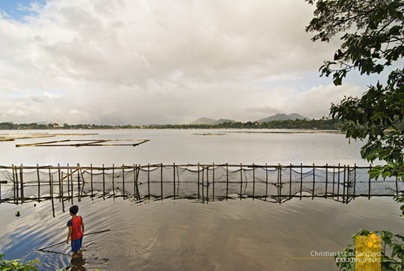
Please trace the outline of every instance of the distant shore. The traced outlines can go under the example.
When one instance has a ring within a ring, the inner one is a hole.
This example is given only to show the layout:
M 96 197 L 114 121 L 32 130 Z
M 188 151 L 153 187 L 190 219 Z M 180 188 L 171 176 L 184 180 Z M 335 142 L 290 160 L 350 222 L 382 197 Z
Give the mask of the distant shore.
M 112 129 L 282 129 L 289 130 L 300 129 L 316 131 L 320 130 L 335 131 L 341 130 L 342 124 L 340 121 L 331 119 L 323 119 L 318 120 L 314 119 L 310 120 L 303 119 L 289 120 L 276 120 L 265 122 L 225 122 L 218 124 L 161 124 L 139 125 L 119 125 L 97 124 L 71 124 L 63 123 L 65 124 L 51 123 L 44 124 L 34 123 L 24 123 L 16 124 L 12 122 L 4 122 L 0 123 L 0 130 L 89 130 Z

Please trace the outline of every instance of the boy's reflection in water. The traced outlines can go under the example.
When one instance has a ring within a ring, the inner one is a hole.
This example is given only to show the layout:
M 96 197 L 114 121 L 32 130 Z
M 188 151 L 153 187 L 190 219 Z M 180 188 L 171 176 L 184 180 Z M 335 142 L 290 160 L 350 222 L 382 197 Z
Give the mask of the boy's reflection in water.
M 83 258 L 82 252 L 80 251 L 78 252 L 73 254 L 72 257 L 71 262 L 70 260 L 71 266 L 66 270 L 75 271 L 86 271 L 86 269 L 83 265 L 85 264 L 85 260 Z

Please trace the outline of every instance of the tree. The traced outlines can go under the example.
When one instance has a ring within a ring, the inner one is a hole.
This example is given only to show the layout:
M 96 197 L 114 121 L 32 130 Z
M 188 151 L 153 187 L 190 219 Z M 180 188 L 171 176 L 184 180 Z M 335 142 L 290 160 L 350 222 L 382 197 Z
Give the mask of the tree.
M 404 127 L 403 123 L 404 113 L 404 71 L 402 66 L 404 51 L 404 2 L 400 0 L 305 0 L 311 4 L 315 4 L 314 17 L 306 28 L 306 32 L 316 32 L 311 40 L 328 42 L 333 37 L 340 36 L 342 44 L 336 51 L 333 60 L 324 62 L 320 69 L 321 75 L 333 76 L 334 85 L 341 85 L 344 77 L 352 70 L 358 70 L 362 75 L 379 74 L 387 69 L 391 70 L 388 79 L 368 88 L 362 97 L 346 97 L 338 104 L 332 104 L 330 111 L 331 116 L 342 121 L 343 125 L 342 129 L 348 138 L 368 140 L 361 150 L 361 156 L 370 162 L 378 160 L 386 162 L 384 166 L 376 166 L 369 172 L 373 178 L 395 176 L 400 179 L 404 180 Z
M 330 115 L 335 119 L 341 120 L 343 124 L 342 129 L 348 138 L 368 140 L 361 150 L 361 156 L 371 162 L 378 160 L 385 161 L 386 165 L 374 167 L 369 173 L 373 178 L 395 176 L 403 182 L 404 176 L 404 121 L 404 72 L 403 68 L 404 40 L 404 0 L 305 0 L 311 4 L 315 4 L 314 17 L 306 28 L 306 32 L 316 32 L 312 40 L 329 42 L 332 37 L 340 36 L 342 43 L 334 55 L 333 60 L 324 62 L 320 69 L 321 75 L 328 76 L 332 75 L 334 84 L 338 86 L 342 84 L 342 80 L 351 70 L 356 69 L 363 75 L 379 74 L 390 66 L 390 72 L 385 82 L 379 82 L 374 86 L 369 86 L 368 90 L 360 97 L 346 97 L 338 104 L 331 104 Z M 382 239 L 381 264 L 382 270 L 404 270 L 403 262 L 404 258 L 404 236 L 381 230 L 380 234 Z M 355 270 L 355 264 L 353 260 L 336 263 L 339 267 L 345 270 Z M 362 230 L 354 236 L 369 235 L 368 231 Z M 351 243 L 343 252 L 353 252 Z M 402 195 L 397 201 L 404 202 Z M 401 208 L 404 216 L 404 204 Z

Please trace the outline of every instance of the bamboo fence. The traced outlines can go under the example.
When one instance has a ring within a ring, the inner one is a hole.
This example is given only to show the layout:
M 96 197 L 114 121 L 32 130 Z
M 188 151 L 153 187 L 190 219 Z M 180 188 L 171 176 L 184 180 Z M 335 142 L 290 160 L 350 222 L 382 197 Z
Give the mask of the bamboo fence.
M 371 167 L 364 167 L 344 165 L 301 165 L 209 164 L 164 164 L 95 166 L 67 165 L 53 166 L 26 166 L 22 165 L 0 166 L 0 202 L 11 202 L 17 204 L 22 204 L 28 201 L 52 200 L 52 208 L 57 200 L 61 204 L 64 211 L 66 202 L 72 204 L 83 197 L 101 197 L 105 198 L 116 197 L 130 198 L 136 201 L 172 199 L 179 199 L 184 198 L 197 200 L 204 203 L 217 200 L 252 198 L 280 204 L 294 198 L 329 198 L 346 204 L 357 197 L 387 196 L 391 197 L 404 191 L 404 183 L 396 178 L 388 178 L 384 180 L 376 180 L 371 178 L 367 172 Z

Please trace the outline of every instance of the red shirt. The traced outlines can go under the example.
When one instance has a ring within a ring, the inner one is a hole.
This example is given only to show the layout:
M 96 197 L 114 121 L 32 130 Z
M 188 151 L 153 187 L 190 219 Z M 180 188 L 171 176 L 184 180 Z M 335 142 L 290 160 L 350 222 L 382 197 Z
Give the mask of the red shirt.
M 79 239 L 83 236 L 82 227 L 82 218 L 81 216 L 77 216 L 68 221 L 67 226 L 72 228 L 71 240 L 75 240 Z

